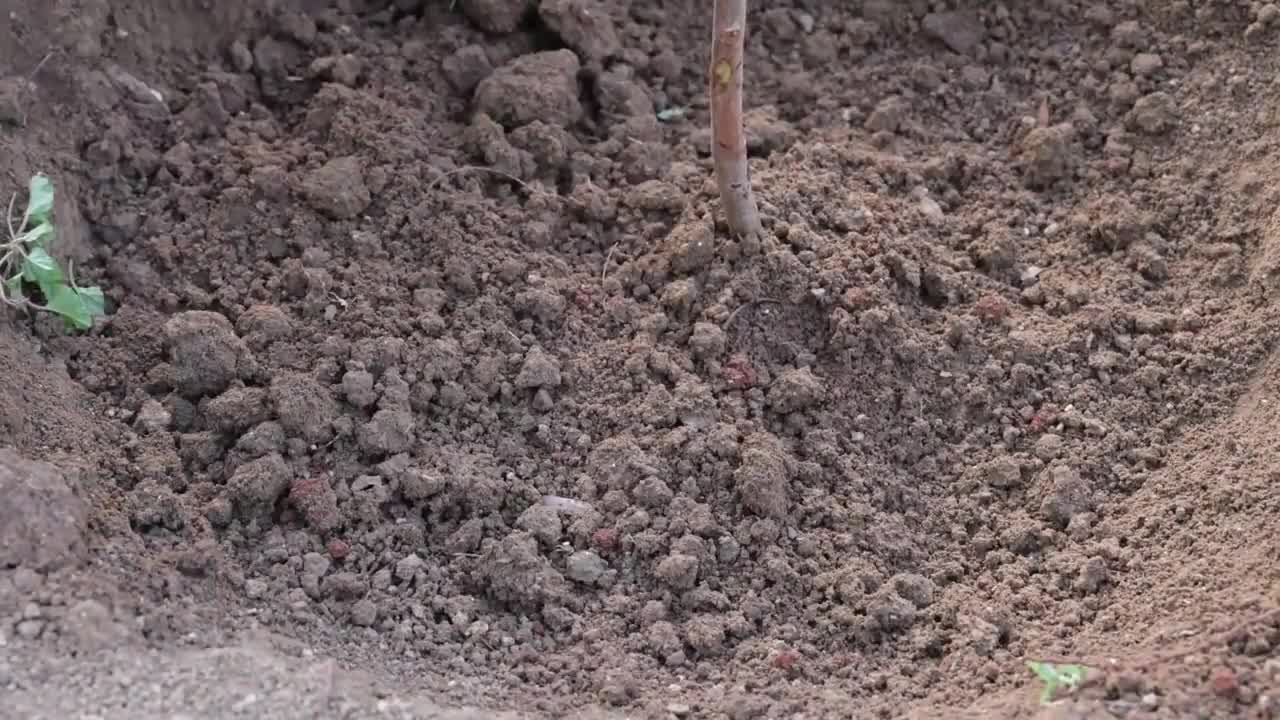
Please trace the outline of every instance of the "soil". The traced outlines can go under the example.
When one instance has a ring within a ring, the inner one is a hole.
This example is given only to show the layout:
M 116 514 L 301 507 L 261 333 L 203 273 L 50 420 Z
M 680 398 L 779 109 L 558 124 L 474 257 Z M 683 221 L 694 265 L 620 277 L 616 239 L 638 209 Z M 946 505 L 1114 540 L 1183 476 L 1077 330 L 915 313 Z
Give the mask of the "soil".
M 0 545 L 0 685 L 31 698 L 62 696 L 100 718 L 175 716 L 148 679 L 178 672 L 214 696 L 198 717 L 422 717 L 465 706 L 477 717 L 809 718 L 1280 718 L 1280 302 L 1279 9 L 1271 2 L 1052 0 L 1012 3 L 783 1 L 753 4 L 746 62 L 749 146 L 766 235 L 753 241 L 728 236 L 712 182 L 705 83 L 709 4 L 618 0 L 364 0 L 245 2 L 59 0 L 8 4 L 0 47 L 0 166 L 8 193 L 42 170 L 57 186 L 58 255 L 108 295 L 108 316 L 80 335 L 43 316 L 7 311 L 0 331 Z M 1028 660 L 1085 665 L 1086 682 L 1047 705 Z M 311 659 L 332 677 L 367 679 L 355 702 L 314 705 Z M 290 659 L 251 673 L 277 705 L 254 709 L 237 649 L 253 645 Z

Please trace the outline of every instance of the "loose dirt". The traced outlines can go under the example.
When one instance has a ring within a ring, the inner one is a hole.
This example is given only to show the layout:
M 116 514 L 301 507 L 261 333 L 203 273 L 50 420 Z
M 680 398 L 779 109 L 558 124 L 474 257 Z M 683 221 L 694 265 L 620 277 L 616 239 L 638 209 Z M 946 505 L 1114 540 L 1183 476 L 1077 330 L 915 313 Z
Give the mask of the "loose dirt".
M 1280 11 L 1270 2 L 757 2 L 747 49 L 749 147 L 767 236 L 758 243 L 728 237 L 711 181 L 704 77 L 711 11 L 707 3 L 624 0 L 344 0 L 300 3 L 60 1 L 8 4 L 0 48 L 0 162 L 7 194 L 44 170 L 58 188 L 59 255 L 108 293 L 109 318 L 76 337 L 48 319 L 7 312 L 0 336 L 0 562 L 0 684 L 35 718 L 40 697 L 60 697 L 99 717 L 480 717 L 809 718 L 824 717 L 1263 718 L 1280 716 L 1280 355 L 1279 125 Z M 1088 665 L 1088 682 L 1063 702 L 1041 707 L 1029 659 Z M 202 689 L 176 705 L 165 684 Z

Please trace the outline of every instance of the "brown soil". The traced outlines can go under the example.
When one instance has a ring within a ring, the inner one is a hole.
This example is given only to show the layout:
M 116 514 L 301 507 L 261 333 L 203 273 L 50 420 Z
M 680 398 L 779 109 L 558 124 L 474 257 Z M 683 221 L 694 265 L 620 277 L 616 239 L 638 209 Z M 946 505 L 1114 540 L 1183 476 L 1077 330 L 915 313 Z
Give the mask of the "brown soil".
M 709 3 L 612 0 L 347 0 L 295 3 L 61 0 L 10 4 L 0 36 L 0 160 L 7 194 L 40 169 L 56 180 L 61 253 L 108 293 L 110 316 L 86 336 L 68 336 L 51 320 L 8 312 L 0 338 L 0 480 L 0 640 L 57 654 L 87 642 L 217 646 L 252 622 L 394 688 L 424 688 L 445 701 L 551 717 L 616 710 L 630 717 L 755 718 L 843 717 L 1262 718 L 1280 716 L 1280 356 L 1271 353 L 1280 334 L 1280 141 L 1276 5 L 1262 3 L 1139 1 L 756 3 L 748 46 L 748 128 L 767 239 L 752 244 L 727 237 L 711 180 L 704 85 Z M 1090 683 L 1066 701 L 1042 709 L 1028 659 L 1089 663 Z

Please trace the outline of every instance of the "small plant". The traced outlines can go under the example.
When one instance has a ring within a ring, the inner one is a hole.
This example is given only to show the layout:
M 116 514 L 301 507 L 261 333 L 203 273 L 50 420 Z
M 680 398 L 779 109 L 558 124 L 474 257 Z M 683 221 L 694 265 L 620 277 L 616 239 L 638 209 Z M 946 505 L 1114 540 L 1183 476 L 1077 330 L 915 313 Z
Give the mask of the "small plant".
M 1043 687 L 1040 698 L 1041 704 L 1047 704 L 1056 698 L 1060 691 L 1073 691 L 1086 679 L 1087 671 L 1084 666 L 1073 664 L 1060 664 L 1049 662 L 1028 662 L 1029 667 L 1043 683 Z
M 8 238 L 0 246 L 0 300 L 13 307 L 48 311 L 62 317 L 69 328 L 83 330 L 91 328 L 95 319 L 105 314 L 104 294 L 99 287 L 79 287 L 72 272 L 64 273 L 48 250 L 55 233 L 53 221 L 54 189 L 49 177 L 38 173 L 30 179 L 27 206 L 20 219 L 15 217 L 14 210 L 17 194 L 11 198 L 6 216 Z M 38 291 L 44 304 L 33 301 L 33 290 Z

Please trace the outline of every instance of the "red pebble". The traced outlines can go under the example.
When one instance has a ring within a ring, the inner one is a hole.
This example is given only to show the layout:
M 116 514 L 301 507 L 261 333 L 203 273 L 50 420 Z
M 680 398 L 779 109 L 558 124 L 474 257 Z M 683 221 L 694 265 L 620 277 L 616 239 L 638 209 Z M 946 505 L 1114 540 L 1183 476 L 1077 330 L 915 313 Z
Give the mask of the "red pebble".
M 1008 304 L 1001 296 L 991 294 L 981 297 L 975 305 L 974 309 L 979 318 L 986 322 L 995 323 L 1003 319 L 1008 313 Z
M 735 355 L 723 367 L 722 374 L 731 389 L 745 389 L 754 386 L 758 380 L 758 375 L 751 363 L 745 356 Z
M 339 539 L 332 539 L 327 544 L 327 550 L 331 557 L 336 560 L 340 560 L 346 557 L 350 551 L 350 547 L 348 543 Z
M 1219 667 L 1213 671 L 1210 678 L 1210 682 L 1213 693 L 1217 696 L 1230 699 L 1235 697 L 1239 686 L 1237 676 L 1230 668 L 1224 667 Z
M 610 552 L 616 549 L 618 545 L 618 533 L 616 529 L 610 528 L 600 528 L 593 532 L 591 538 L 592 545 L 603 552 Z
M 775 668 L 787 671 L 791 670 L 800 658 L 799 653 L 793 650 L 786 650 L 776 655 L 772 660 L 772 664 Z

